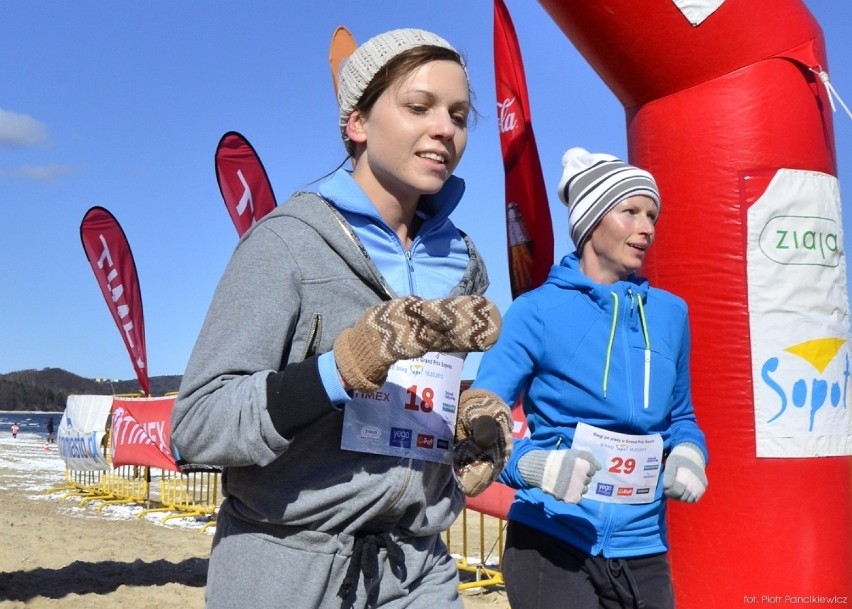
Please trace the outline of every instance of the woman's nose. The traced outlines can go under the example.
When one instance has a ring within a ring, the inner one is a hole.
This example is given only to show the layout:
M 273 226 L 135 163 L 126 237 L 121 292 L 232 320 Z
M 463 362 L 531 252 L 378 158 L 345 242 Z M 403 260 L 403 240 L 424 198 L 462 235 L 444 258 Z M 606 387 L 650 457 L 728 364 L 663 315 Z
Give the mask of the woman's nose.
M 655 232 L 655 224 L 653 220 L 648 216 L 642 215 L 639 226 L 639 232 L 653 236 Z
M 433 122 L 433 134 L 437 137 L 444 139 L 451 139 L 455 134 L 455 125 L 452 118 L 448 113 L 442 112 L 436 112 L 434 121 Z

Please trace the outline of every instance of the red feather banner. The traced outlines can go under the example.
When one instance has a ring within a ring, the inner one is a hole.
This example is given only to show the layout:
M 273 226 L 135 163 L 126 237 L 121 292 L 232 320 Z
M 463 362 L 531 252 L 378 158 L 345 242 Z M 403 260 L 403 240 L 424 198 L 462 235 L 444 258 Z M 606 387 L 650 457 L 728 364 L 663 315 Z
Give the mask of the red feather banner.
M 180 471 L 171 448 L 171 413 L 175 398 L 169 397 L 134 399 L 123 399 L 117 398 L 113 399 L 111 426 L 112 463 L 115 468 L 125 465 L 143 465 L 167 470 Z
M 548 200 L 531 122 L 527 90 L 519 44 L 507 8 L 502 0 L 494 0 L 494 54 L 498 118 L 505 175 L 505 190 L 510 281 L 513 298 L 543 283 L 553 263 L 553 235 Z
M 144 394 L 150 395 L 148 374 L 144 322 L 140 288 L 134 259 L 125 235 L 120 225 L 109 211 L 96 205 L 87 211 L 80 226 L 80 234 L 83 247 L 109 309 L 125 344 Z
M 277 203 L 267 174 L 255 150 L 245 137 L 233 130 L 224 134 L 218 144 L 215 155 L 215 165 L 217 181 L 226 206 L 239 236 L 243 235 L 248 229 L 276 207 Z

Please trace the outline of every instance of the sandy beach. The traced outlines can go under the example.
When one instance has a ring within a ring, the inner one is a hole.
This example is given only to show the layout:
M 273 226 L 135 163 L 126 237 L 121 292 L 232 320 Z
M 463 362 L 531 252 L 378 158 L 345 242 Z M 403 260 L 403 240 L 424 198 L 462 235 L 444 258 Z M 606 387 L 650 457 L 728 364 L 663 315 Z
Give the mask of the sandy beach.
M 26 608 L 31 609 L 113 609 L 120 607 L 147 609 L 175 606 L 185 609 L 202 609 L 212 527 L 203 530 L 203 522 L 187 518 L 162 521 L 163 513 L 152 513 L 137 517 L 142 510 L 141 506 L 109 505 L 98 509 L 98 501 L 81 506 L 79 498 L 49 490 L 63 483 L 64 464 L 55 445 L 45 446 L 42 436 L 23 433 L 14 440 L 6 429 L 0 431 L 0 589 L 0 609 Z M 502 586 L 462 591 L 465 609 L 509 609 Z

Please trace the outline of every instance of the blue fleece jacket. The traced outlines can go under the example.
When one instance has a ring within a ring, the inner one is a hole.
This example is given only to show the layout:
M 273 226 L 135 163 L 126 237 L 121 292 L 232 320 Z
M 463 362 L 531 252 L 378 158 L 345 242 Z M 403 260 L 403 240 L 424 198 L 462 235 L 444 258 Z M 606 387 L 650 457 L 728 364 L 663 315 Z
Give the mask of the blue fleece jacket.
M 579 504 L 567 504 L 525 483 L 518 469 L 518 460 L 531 449 L 570 449 L 577 424 L 581 421 L 611 431 L 630 434 L 661 434 L 666 455 L 678 443 L 689 442 L 698 446 L 707 458 L 706 442 L 694 415 L 690 386 L 690 336 L 686 302 L 671 293 L 650 287 L 646 280 L 633 276 L 610 285 L 597 284 L 581 273 L 576 252 L 553 267 L 544 285 L 515 299 L 504 317 L 502 333 L 496 345 L 484 354 L 473 386 L 492 390 L 511 404 L 523 393 L 529 436 L 515 441 L 514 454 L 499 480 L 518 490 L 508 518 L 539 529 L 583 551 L 612 558 L 640 556 L 667 551 L 664 501 L 661 476 L 653 502 L 645 504 L 605 503 L 583 498 Z

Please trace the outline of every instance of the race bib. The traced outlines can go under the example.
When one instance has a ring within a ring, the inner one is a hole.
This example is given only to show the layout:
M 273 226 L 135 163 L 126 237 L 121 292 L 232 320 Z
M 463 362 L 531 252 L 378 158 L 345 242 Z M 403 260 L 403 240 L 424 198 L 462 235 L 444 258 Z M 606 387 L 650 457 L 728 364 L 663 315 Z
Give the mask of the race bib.
M 585 450 L 591 452 L 602 466 L 601 470 L 594 476 L 584 497 L 602 502 L 635 504 L 648 503 L 653 501 L 662 465 L 663 443 L 660 434 L 643 435 L 633 435 L 614 432 L 583 423 L 578 423 L 571 448 Z
M 375 393 L 354 392 L 354 399 L 345 405 L 341 449 L 393 456 L 405 457 L 450 464 L 452 460 L 453 442 L 464 358 L 460 354 L 428 353 L 420 358 L 398 361 L 391 367 L 386 383 Z

